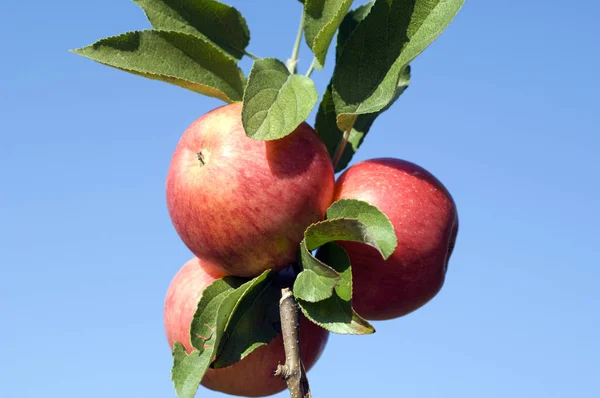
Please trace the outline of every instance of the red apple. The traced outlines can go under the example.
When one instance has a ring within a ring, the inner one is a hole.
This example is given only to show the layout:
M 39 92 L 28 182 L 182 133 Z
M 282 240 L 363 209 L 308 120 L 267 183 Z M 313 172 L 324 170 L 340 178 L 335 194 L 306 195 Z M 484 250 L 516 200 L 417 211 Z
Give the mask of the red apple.
M 334 173 L 330 157 L 325 146 L 314 130 L 304 122 L 291 134 L 281 139 L 270 141 L 255 140 L 247 137 L 241 122 L 241 103 L 234 103 L 216 109 L 199 118 L 185 131 L 174 153 L 168 174 L 166 187 L 168 210 L 175 228 L 182 240 L 195 255 L 232 275 L 249 277 L 257 275 L 267 269 L 281 269 L 295 261 L 298 246 L 303 237 L 304 230 L 311 224 L 321 220 L 332 199 L 334 184 Z
M 360 199 L 378 207 L 390 219 L 398 239 L 398 246 L 392 255 L 385 261 L 375 249 L 362 244 L 346 242 L 340 244 L 347 250 L 351 260 L 353 280 L 353 306 L 359 314 L 368 319 L 375 320 L 392 319 L 409 313 L 421 307 L 435 296 L 443 285 L 449 259 L 454 246 L 458 228 L 457 210 L 453 199 L 442 183 L 426 170 L 410 162 L 397 159 L 383 158 L 361 162 L 347 169 L 337 181 L 334 199 Z
M 274 371 L 279 363 L 285 363 L 285 354 L 281 334 L 268 344 L 258 348 L 242 360 L 229 367 L 215 369 L 209 368 L 201 384 L 210 389 L 233 395 L 250 396 L 266 396 L 285 390 L 286 384 L 281 378 L 274 376 Z M 194 258 L 186 263 L 172 280 L 167 293 L 164 311 L 164 322 L 169 346 L 173 349 L 174 342 L 178 341 L 183 344 L 189 354 L 192 350 L 190 339 L 190 325 L 202 292 L 213 281 L 225 275 L 221 270 Z M 320 356 L 327 342 L 329 334 L 326 330 L 301 317 L 300 342 L 301 356 L 307 370 L 313 366 Z

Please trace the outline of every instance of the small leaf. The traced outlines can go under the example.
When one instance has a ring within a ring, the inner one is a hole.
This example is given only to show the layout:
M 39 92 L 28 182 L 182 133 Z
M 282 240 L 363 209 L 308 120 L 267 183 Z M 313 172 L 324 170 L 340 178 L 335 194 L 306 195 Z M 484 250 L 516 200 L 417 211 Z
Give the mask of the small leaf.
M 342 276 L 342 282 L 336 287 L 332 296 L 324 300 L 314 303 L 309 302 L 299 299 L 297 300 L 304 315 L 313 322 L 332 332 L 340 334 L 370 334 L 375 332 L 373 326 L 354 311 L 351 304 L 352 290 L 352 279 L 351 268 L 349 258 L 344 249 L 333 243 L 330 243 L 320 248 L 317 255 L 320 259 L 329 264 Z
M 300 246 L 300 263 L 303 269 L 299 274 L 294 284 L 293 290 L 295 297 L 306 302 L 319 302 L 330 298 L 343 281 L 338 271 L 333 267 L 313 256 L 312 251 L 328 243 L 338 241 L 351 241 L 363 243 L 373 247 L 385 258 L 389 257 L 395 249 L 397 241 L 393 227 L 388 218 L 374 206 L 362 201 L 350 199 L 342 199 L 332 204 L 327 211 L 327 220 L 310 225 L 306 230 Z
M 177 31 L 193 34 L 209 40 L 229 54 L 237 59 L 242 57 L 250 39 L 249 31 L 245 20 L 239 11 L 235 8 L 214 0 L 196 0 L 192 1 L 172 0 L 132 0 L 143 9 L 154 29 Z
M 308 117 L 318 100 L 318 95 L 312 80 L 302 75 L 290 74 L 285 64 L 276 59 L 268 58 L 254 61 L 244 94 L 242 113 L 242 122 L 247 135 L 252 138 L 260 140 L 272 140 L 281 138 L 291 133 Z
M 293 292 L 295 297 L 311 302 L 316 302 L 329 298 L 333 294 L 334 288 L 340 284 L 342 280 L 339 273 L 313 256 L 306 244 L 306 239 L 303 239 L 300 246 L 300 264 L 303 270 L 298 275 L 294 283 Z
M 379 251 L 386 260 L 394 251 L 397 245 L 397 240 L 393 226 L 386 215 L 376 207 L 366 202 L 353 199 L 342 199 L 333 203 L 328 209 L 326 213 L 327 221 L 332 221 L 338 219 L 355 219 L 359 221 L 366 227 L 364 243 L 371 245 Z M 351 239 L 335 239 L 338 240 L 353 240 Z M 373 239 L 376 243 L 376 246 L 372 244 Z
M 189 355 L 187 355 L 183 346 L 178 342 L 176 342 L 173 349 L 174 365 L 172 371 L 171 378 L 174 383 L 175 389 L 178 397 L 183 398 L 192 398 L 194 397 L 206 370 L 201 360 L 200 352 L 194 351 Z
M 146 30 L 126 33 L 121 35 L 103 39 L 89 46 L 72 51 L 103 64 L 134 74 L 157 80 L 163 81 L 206 95 L 218 98 L 228 102 L 240 101 L 242 97 L 245 78 L 233 59 L 205 39 L 182 32 Z
M 348 141 L 348 145 L 345 146 L 344 151 L 336 167 L 335 172 L 341 171 L 345 169 L 364 140 L 376 118 L 382 113 L 391 107 L 394 103 L 407 88 L 410 81 L 410 66 L 406 67 L 401 75 L 395 95 L 390 102 L 380 111 L 373 113 L 359 115 L 356 120 L 350 133 Z M 315 129 L 324 142 L 332 159 L 343 138 L 343 132 L 338 129 L 337 122 L 337 116 L 330 86 L 329 85 L 321 101 L 316 118 Z
M 309 226 L 305 232 L 305 237 L 301 244 L 301 263 L 303 270 L 298 276 L 294 284 L 293 292 L 296 297 L 307 302 L 318 302 L 330 298 L 335 290 L 343 281 L 338 272 L 312 255 L 311 251 L 330 242 L 339 241 L 351 241 L 365 243 L 375 248 L 384 255 L 377 239 L 379 236 L 372 233 L 368 226 L 358 219 L 340 218 L 320 222 Z
M 340 241 L 349 241 L 365 243 L 381 251 L 376 235 L 372 233 L 368 226 L 358 219 L 348 218 L 339 218 L 323 221 L 309 226 L 305 233 L 305 238 L 309 250 L 313 250 L 329 242 Z
M 369 11 L 354 29 L 349 29 L 350 35 L 339 51 L 332 81 L 332 94 L 337 115 L 337 123 L 340 130 L 344 131 L 351 128 L 356 115 L 379 112 L 391 102 L 396 94 L 398 83 L 406 66 L 434 40 L 438 37 L 452 20 L 462 6 L 464 0 L 376 0 Z
M 278 335 L 280 322 L 278 305 L 281 292 L 275 283 L 273 277 L 268 277 L 258 282 L 253 283 L 240 298 L 237 307 L 232 315 L 220 344 L 219 352 L 213 366 L 217 368 L 229 366 L 243 359 L 257 348 L 268 343 Z
M 331 42 L 339 26 L 351 5 L 353 0 L 306 0 L 304 9 L 305 17 L 304 29 L 306 41 L 308 45 L 312 50 L 320 65 L 324 65 L 327 52 Z

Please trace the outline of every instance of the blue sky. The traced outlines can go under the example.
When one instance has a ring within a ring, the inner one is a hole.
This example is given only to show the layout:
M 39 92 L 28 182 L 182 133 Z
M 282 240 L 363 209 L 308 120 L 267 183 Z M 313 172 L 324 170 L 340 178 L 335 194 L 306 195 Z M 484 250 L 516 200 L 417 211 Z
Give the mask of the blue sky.
M 410 316 L 376 324 L 377 334 L 365 337 L 333 336 L 323 356 L 309 376 L 314 396 L 478 397 L 598 397 L 600 306 L 599 170 L 600 130 L 597 24 L 598 2 L 530 1 L 469 1 L 444 35 L 413 63 L 412 85 L 392 109 L 379 118 L 355 160 L 386 156 L 408 159 L 430 170 L 448 187 L 458 204 L 461 228 L 444 289 L 432 302 Z M 96 64 L 66 51 L 106 36 L 150 26 L 133 2 L 112 0 L 97 2 L 67 1 L 8 2 L 2 6 L 0 88 L 0 397 L 173 397 L 170 375 L 171 358 L 163 331 L 162 306 L 169 281 L 190 255 L 172 228 L 165 206 L 164 182 L 170 158 L 180 135 L 193 120 L 221 103 L 164 83 L 147 80 Z M 230 1 L 245 14 L 253 35 L 249 50 L 261 56 L 289 57 L 299 17 L 298 1 Z M 331 66 L 312 75 L 322 92 L 329 78 Z M 305 46 L 301 54 L 300 71 L 306 70 L 311 59 Z M 198 397 L 222 396 L 201 388 Z

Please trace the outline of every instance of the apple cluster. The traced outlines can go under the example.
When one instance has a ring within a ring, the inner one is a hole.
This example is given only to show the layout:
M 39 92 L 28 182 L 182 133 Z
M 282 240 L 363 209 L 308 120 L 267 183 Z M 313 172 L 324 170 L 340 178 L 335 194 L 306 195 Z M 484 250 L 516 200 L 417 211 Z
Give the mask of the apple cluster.
M 216 109 L 197 119 L 183 134 L 173 156 L 166 183 L 168 210 L 176 231 L 195 257 L 182 267 L 169 285 L 164 310 L 166 334 L 170 348 L 179 341 L 188 353 L 192 351 L 190 340 L 190 326 L 203 290 L 214 281 L 225 276 L 254 277 L 269 269 L 284 270 L 297 261 L 298 247 L 308 226 L 324 219 L 327 208 L 338 199 L 358 199 L 374 205 L 389 218 L 399 243 L 392 255 L 385 261 L 373 247 L 353 242 L 339 242 L 349 255 L 352 267 L 353 294 L 352 305 L 362 317 L 372 320 L 394 319 L 414 311 L 432 299 L 442 287 L 458 229 L 457 207 L 447 189 L 429 172 L 410 162 L 389 158 L 364 161 L 348 168 L 336 181 L 331 158 L 319 135 L 304 122 L 292 133 L 277 140 L 261 141 L 247 137 L 241 122 L 242 103 L 233 103 Z M 271 395 L 286 388 L 285 382 L 272 374 L 277 365 L 285 361 L 284 347 L 281 335 L 233 365 L 218 369 L 208 369 L 201 382 L 205 387 L 232 395 L 255 396 Z M 307 371 L 317 361 L 327 343 L 328 331 L 302 317 L 300 333 L 301 356 Z

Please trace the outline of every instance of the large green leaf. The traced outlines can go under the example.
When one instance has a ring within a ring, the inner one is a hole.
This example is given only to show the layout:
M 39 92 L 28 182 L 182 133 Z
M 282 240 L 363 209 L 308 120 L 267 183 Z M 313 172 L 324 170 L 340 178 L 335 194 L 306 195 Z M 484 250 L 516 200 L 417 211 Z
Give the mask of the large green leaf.
M 250 39 L 249 31 L 245 20 L 239 11 L 235 8 L 214 0 L 132 0 L 137 4 L 142 7 L 153 27 L 158 30 L 171 30 L 184 32 L 200 36 L 211 41 L 229 54 L 238 59 L 242 57 Z
M 217 348 L 221 346 L 221 341 L 224 336 L 231 321 L 242 318 L 248 307 L 241 304 L 248 295 L 258 295 L 264 287 L 265 281 L 271 277 L 272 271 L 267 271 L 250 281 L 235 277 L 225 277 L 215 281 L 205 289 L 200 299 L 190 327 L 191 341 L 196 350 L 187 355 L 181 344 L 175 344 L 173 352 L 174 362 L 172 377 L 178 396 L 184 398 L 192 398 L 206 371 L 217 356 Z
M 357 115 L 379 112 L 391 102 L 396 94 L 399 81 L 406 66 L 434 40 L 435 40 L 453 19 L 465 0 L 376 0 L 369 11 L 350 33 L 349 37 L 339 51 L 332 81 L 332 94 L 337 115 L 337 123 L 340 130 L 344 131 L 352 127 Z
M 152 79 L 164 81 L 202 94 L 219 98 L 227 102 L 241 101 L 245 83 L 244 73 L 237 67 L 235 60 L 227 55 L 208 40 L 187 33 L 168 31 L 147 30 L 126 33 L 121 35 L 103 39 L 89 46 L 74 50 L 73 52 L 109 66 Z
M 272 278 L 273 271 L 267 270 L 260 275 L 242 285 L 229 294 L 223 301 L 219 307 L 215 331 L 217 336 L 214 342 L 211 346 L 213 348 L 217 347 L 221 348 L 221 338 L 223 338 L 232 320 L 236 319 L 238 320 L 243 317 L 244 312 L 248 307 L 242 305 L 246 296 L 250 294 L 257 294 L 256 290 L 261 291 L 266 284 L 267 279 Z M 234 323 L 228 331 L 235 330 L 236 326 L 236 321 Z M 212 359 L 219 359 L 217 356 Z M 214 354 L 218 354 L 215 349 Z
M 245 279 L 228 276 L 215 281 L 204 290 L 197 306 L 190 328 L 191 343 L 194 348 L 201 352 L 208 347 L 214 350 L 214 344 L 210 344 L 217 336 L 215 328 L 219 309 L 224 300 L 234 291 L 244 283 Z
M 331 42 L 339 26 L 351 5 L 353 0 L 306 0 L 304 9 L 305 17 L 304 28 L 305 38 L 308 45 L 321 65 L 324 65 L 327 52 Z
M 333 203 L 327 211 L 327 220 L 310 225 L 305 232 L 300 248 L 301 252 L 300 258 L 303 271 L 299 273 L 294 285 L 294 296 L 307 302 L 318 302 L 330 298 L 334 292 L 343 282 L 343 278 L 335 267 L 321 261 L 313 256 L 312 251 L 330 242 L 339 241 L 349 241 L 360 242 L 372 246 L 381 253 L 382 257 L 387 258 L 395 249 L 397 242 L 393 227 L 388 218 L 374 206 L 362 201 L 350 199 L 344 199 Z
M 218 354 L 213 366 L 219 368 L 229 366 L 241 360 L 257 348 L 268 343 L 278 335 L 280 319 L 279 314 L 279 299 L 281 292 L 272 276 L 254 282 L 239 299 L 236 309 L 227 326 L 221 341 Z
M 319 249 L 317 256 L 323 261 L 331 265 L 342 277 L 342 283 L 335 287 L 334 292 L 331 297 L 321 301 L 313 303 L 299 299 L 297 300 L 304 315 L 313 322 L 332 332 L 342 334 L 370 334 L 375 332 L 373 326 L 354 311 L 351 304 L 352 292 L 352 278 L 350 262 L 347 254 L 345 250 L 333 243 L 329 243 Z
M 402 71 L 394 97 L 390 101 L 381 111 L 358 115 L 349 134 L 347 143 L 335 167 L 336 173 L 345 169 L 360 146 L 375 120 L 381 113 L 390 108 L 406 89 L 410 81 L 410 65 Z M 321 101 L 316 118 L 315 128 L 327 147 L 333 160 L 337 151 L 343 140 L 344 132 L 339 129 L 337 123 L 337 115 L 332 93 L 332 87 L 330 83 Z M 375 2 L 373 1 L 348 12 L 340 26 L 337 38 L 337 58 L 339 56 L 350 37 L 358 25 L 369 13 L 371 8 Z
M 244 95 L 242 113 L 242 122 L 247 135 L 252 138 L 262 140 L 272 140 L 281 138 L 291 133 L 308 117 L 318 100 L 318 94 L 312 80 L 304 76 L 290 73 L 284 63 L 274 58 L 266 58 L 255 61 L 250 73 Z
M 174 363 L 172 371 L 172 377 L 177 395 L 182 398 L 193 398 L 205 373 L 214 357 L 215 349 L 224 330 L 229 314 L 226 309 L 220 310 L 223 303 L 243 282 L 242 278 L 226 277 L 215 281 L 204 290 L 200 299 L 192 322 L 190 326 L 191 342 L 196 349 L 187 356 L 181 342 L 176 342 L 173 351 Z
M 330 156 L 333 160 L 338 147 L 343 138 L 343 132 L 338 129 L 337 122 L 337 116 L 331 90 L 331 85 L 329 85 L 324 93 L 319 106 L 315 121 L 315 129 L 326 146 Z M 336 172 L 341 171 L 337 164 L 335 170 Z M 351 150 L 347 148 L 344 151 L 344 155 Z
M 408 87 L 410 80 L 410 66 L 407 66 L 404 70 L 399 81 L 396 92 L 389 104 L 380 111 L 373 113 L 358 115 L 349 135 L 348 142 L 335 168 L 336 173 L 346 168 L 363 141 L 377 117 L 382 113 L 391 107 L 400 96 Z M 316 118 L 315 129 L 325 144 L 332 159 L 333 159 L 337 150 L 343 139 L 344 133 L 338 128 L 337 121 L 337 116 L 331 90 L 331 86 L 328 86 L 321 101 Z
M 375 0 L 373 0 L 352 10 L 347 13 L 342 21 L 338 30 L 336 50 L 336 63 L 345 45 L 358 25 L 369 13 L 372 7 L 375 3 Z

